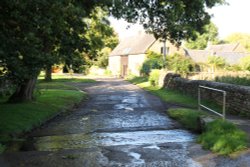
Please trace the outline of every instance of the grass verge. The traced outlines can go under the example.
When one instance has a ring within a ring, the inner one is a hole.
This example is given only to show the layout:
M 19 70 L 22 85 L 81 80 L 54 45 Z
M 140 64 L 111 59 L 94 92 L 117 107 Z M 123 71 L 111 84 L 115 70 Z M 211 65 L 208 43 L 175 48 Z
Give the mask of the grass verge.
M 190 130 L 192 130 L 196 132 L 199 130 L 200 130 L 197 119 L 202 115 L 205 115 L 205 113 L 197 111 L 197 110 L 188 109 L 184 108 L 178 108 L 176 109 L 170 109 L 167 111 L 169 116 L 174 119 L 181 123 L 186 128 Z
M 49 119 L 53 117 L 62 111 L 65 111 L 71 108 L 76 104 L 81 102 L 86 96 L 86 94 L 77 90 L 74 86 L 64 84 L 64 82 L 71 82 L 70 78 L 68 81 L 55 80 L 54 82 L 50 82 L 48 83 L 44 82 L 38 83 L 38 87 L 39 91 L 36 95 L 36 101 L 20 103 L 13 104 L 5 103 L 4 102 L 7 98 L 0 99 L 0 153 L 4 150 L 5 146 L 3 145 L 11 141 L 16 140 L 21 133 L 27 132 L 40 125 Z M 88 80 L 83 81 L 87 82 Z
M 197 107 L 197 100 L 190 96 L 182 94 L 180 92 L 168 89 L 157 87 L 159 86 L 151 86 L 149 82 L 147 77 L 134 77 L 130 79 L 127 80 L 130 82 L 137 85 L 142 88 L 159 97 L 163 100 L 167 102 L 180 104 L 181 105 L 185 105 L 189 107 Z
M 234 152 L 239 151 L 240 151 L 247 148 L 248 139 L 246 133 L 236 127 L 234 124 L 227 121 L 221 120 L 219 119 L 214 121 L 207 124 L 205 132 L 200 135 L 197 142 L 201 143 L 204 148 L 218 153 L 222 155 L 227 155 Z

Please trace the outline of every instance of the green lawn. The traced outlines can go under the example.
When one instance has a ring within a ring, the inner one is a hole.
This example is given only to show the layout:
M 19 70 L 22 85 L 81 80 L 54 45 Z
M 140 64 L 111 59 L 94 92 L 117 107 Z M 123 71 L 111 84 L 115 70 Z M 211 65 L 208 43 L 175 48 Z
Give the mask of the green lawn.
M 75 83 L 84 82 L 91 83 L 96 82 L 95 80 L 87 78 L 84 76 L 78 75 L 80 76 L 76 75 L 64 74 L 59 74 L 53 73 L 52 76 L 52 82 L 62 82 L 60 83 L 67 82 L 71 82 Z M 44 79 L 44 75 L 45 74 L 41 73 L 38 78 L 39 82 L 45 82 Z
M 200 112 L 196 110 L 183 108 L 178 108 L 176 109 L 169 109 L 167 112 L 170 117 L 176 120 L 182 124 L 186 128 L 192 130 L 196 132 L 196 131 L 200 130 L 200 128 L 198 124 L 198 119 L 201 115 L 205 115 L 205 113 L 204 112 Z
M 187 95 L 185 95 L 177 91 L 168 89 L 162 88 L 155 86 L 151 86 L 146 77 L 136 77 L 127 80 L 130 82 L 137 85 L 142 88 L 159 97 L 163 100 L 167 102 L 174 103 L 178 104 L 183 105 L 194 108 L 196 107 L 197 109 L 197 99 Z
M 198 139 L 198 142 L 204 147 L 202 148 L 208 149 L 214 152 L 218 153 L 222 155 L 227 155 L 233 153 L 237 151 L 240 151 L 247 148 L 248 144 L 248 140 L 247 135 L 244 131 L 241 130 L 237 127 L 233 123 L 219 119 L 216 120 L 207 124 L 205 132 L 200 135 Z
M 198 108 L 198 102 L 197 98 L 184 94 L 178 91 L 164 88 L 162 88 L 155 86 L 151 86 L 149 82 L 147 77 L 134 77 L 130 79 L 127 80 L 130 82 L 137 85 L 142 88 L 159 97 L 163 100 L 169 103 L 173 103 L 179 105 L 177 104 L 184 106 L 192 108 Z M 203 104 L 209 107 L 214 110 L 215 110 L 219 112 L 222 110 L 222 106 L 221 106 L 217 104 L 212 101 L 206 100 L 202 100 L 202 104 Z
M 36 94 L 36 100 L 31 102 L 18 103 L 14 104 L 5 103 L 8 97 L 0 98 L 0 153 L 5 146 L 3 145 L 16 138 L 21 133 L 29 131 L 35 127 L 40 125 L 57 114 L 62 111 L 66 111 L 72 108 L 76 104 L 81 102 L 87 95 L 83 92 L 79 91 L 73 86 L 65 84 L 65 82 L 72 82 L 72 79 L 62 79 L 56 79 L 52 82 L 38 82 Z M 94 82 L 94 80 L 82 79 L 74 79 L 73 82 Z

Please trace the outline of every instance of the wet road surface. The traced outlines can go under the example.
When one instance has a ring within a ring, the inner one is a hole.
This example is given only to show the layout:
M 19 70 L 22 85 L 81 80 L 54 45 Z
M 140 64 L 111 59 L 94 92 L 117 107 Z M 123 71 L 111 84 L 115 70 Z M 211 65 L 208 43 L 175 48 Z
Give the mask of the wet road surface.
M 77 83 L 76 86 L 89 93 L 89 100 L 75 111 L 68 115 L 59 117 L 30 134 L 28 141 L 24 145 L 21 151 L 17 152 L 6 153 L 0 157 L 0 162 L 1 166 L 35 167 L 82 167 L 115 166 L 138 167 L 142 166 L 151 167 L 175 167 L 222 166 L 229 164 L 233 166 L 246 165 L 248 161 L 241 161 L 242 165 L 226 158 L 218 157 L 207 151 L 202 150 L 199 145 L 195 144 L 196 135 L 180 128 L 179 124 L 169 118 L 165 113 L 166 110 L 169 106 L 150 94 L 127 82 L 115 79 L 101 79 L 98 83 L 85 84 Z

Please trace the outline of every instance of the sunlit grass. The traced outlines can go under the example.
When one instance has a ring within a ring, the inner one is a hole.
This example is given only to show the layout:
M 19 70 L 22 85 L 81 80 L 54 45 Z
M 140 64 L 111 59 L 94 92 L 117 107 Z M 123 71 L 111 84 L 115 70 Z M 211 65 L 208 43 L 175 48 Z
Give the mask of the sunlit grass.
M 79 75 L 61 74 L 53 73 L 52 76 L 52 82 L 67 82 L 82 83 L 91 83 L 96 82 L 95 80 L 87 78 L 87 77 L 83 75 Z M 39 82 L 45 82 L 44 79 L 44 73 L 41 73 L 38 77 Z
M 206 127 L 206 131 L 199 137 L 198 142 L 201 143 L 204 148 L 209 149 L 213 151 L 223 155 L 227 155 L 234 152 L 242 150 L 247 148 L 247 145 L 248 141 L 246 133 L 236 127 L 234 124 L 227 121 L 221 120 L 215 120 L 215 121 L 208 123 Z
M 167 112 L 170 117 L 175 119 L 179 122 L 184 125 L 184 127 L 191 130 L 196 131 L 200 130 L 200 128 L 197 119 L 201 116 L 206 114 L 204 112 L 200 112 L 196 110 L 183 108 L 177 108 L 175 109 L 169 109 Z
M 191 107 L 197 107 L 197 99 L 187 95 L 185 95 L 177 91 L 172 90 L 158 87 L 159 86 L 151 86 L 147 78 L 143 77 L 136 77 L 129 80 L 130 82 L 136 84 L 140 87 L 159 97 L 163 100 L 167 102 L 183 105 L 185 105 Z
M 246 133 L 241 130 L 232 123 L 225 121 L 221 119 L 217 119 L 205 125 L 205 129 L 202 133 L 198 138 L 198 142 L 204 147 L 202 148 L 208 149 L 214 152 L 218 153 L 222 155 L 227 155 L 247 148 L 247 145 L 248 141 Z M 201 128 L 197 120 L 202 116 L 206 115 L 208 115 L 203 112 L 200 112 L 196 110 L 181 108 L 177 108 L 173 109 L 170 109 L 167 111 L 168 115 L 179 122 L 186 128 L 195 131 L 200 130 Z

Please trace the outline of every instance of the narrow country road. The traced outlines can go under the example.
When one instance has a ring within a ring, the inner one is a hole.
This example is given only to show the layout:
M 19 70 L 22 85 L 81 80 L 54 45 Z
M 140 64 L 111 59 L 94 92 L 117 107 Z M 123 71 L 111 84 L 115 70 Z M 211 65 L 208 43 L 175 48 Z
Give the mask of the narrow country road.
M 136 167 L 142 166 L 151 167 L 180 167 L 213 166 L 223 166 L 228 164 L 237 166 L 234 161 L 224 158 L 218 158 L 207 151 L 202 150 L 199 145 L 195 144 L 196 135 L 180 128 L 179 124 L 169 118 L 165 113 L 168 105 L 161 102 L 158 98 L 147 93 L 136 86 L 124 81 L 116 79 L 101 79 L 96 83 L 87 84 L 79 83 L 74 85 L 89 93 L 89 100 L 69 115 L 58 117 L 41 128 L 31 133 L 27 142 L 19 152 L 6 153 L 0 157 L 1 166 L 20 167 L 97 167 L 101 166 L 108 167 L 119 167 L 117 166 Z

